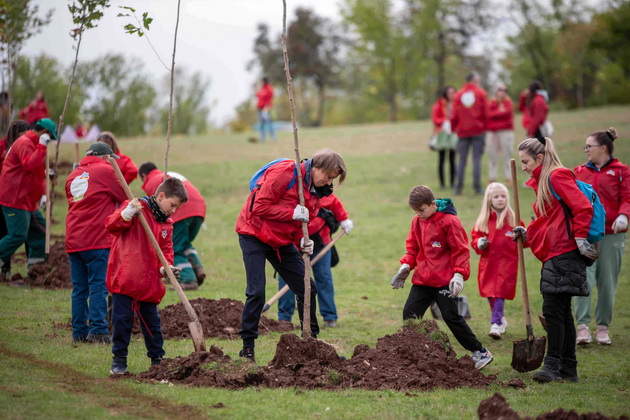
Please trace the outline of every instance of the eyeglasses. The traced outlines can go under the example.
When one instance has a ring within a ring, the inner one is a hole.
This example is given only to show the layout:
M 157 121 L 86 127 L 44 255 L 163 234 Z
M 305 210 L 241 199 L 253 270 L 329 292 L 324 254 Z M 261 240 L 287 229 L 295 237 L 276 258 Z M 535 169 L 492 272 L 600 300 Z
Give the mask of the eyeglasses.
M 590 145 L 588 144 L 583 147 L 584 152 L 585 151 L 589 151 L 592 147 L 601 147 L 601 145 Z

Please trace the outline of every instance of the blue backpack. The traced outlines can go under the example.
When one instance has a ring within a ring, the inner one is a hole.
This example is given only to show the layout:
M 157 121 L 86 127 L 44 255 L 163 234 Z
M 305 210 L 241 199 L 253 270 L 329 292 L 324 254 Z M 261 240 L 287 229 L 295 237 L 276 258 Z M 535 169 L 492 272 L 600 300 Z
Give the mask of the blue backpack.
M 268 163 L 263 166 L 255 173 L 250 180 L 249 187 L 250 191 L 252 191 L 257 187 L 262 185 L 257 183 L 260 179 L 270 167 L 280 162 L 291 160 L 287 158 L 278 158 Z M 291 189 L 294 186 L 297 179 L 297 169 L 294 163 L 294 174 L 287 188 L 287 190 Z
M 587 241 L 592 244 L 601 240 L 605 234 L 605 229 L 606 213 L 603 205 L 597 193 L 591 185 L 582 181 L 576 179 L 576 183 L 581 192 L 588 198 L 593 208 L 593 216 L 591 220 L 587 237 Z M 565 216 L 567 232 L 569 233 L 569 237 L 573 239 L 573 235 L 569 221 L 573 216 L 567 204 L 558 196 L 554 190 L 550 180 L 548 181 L 553 194 L 560 202 L 563 208 Z

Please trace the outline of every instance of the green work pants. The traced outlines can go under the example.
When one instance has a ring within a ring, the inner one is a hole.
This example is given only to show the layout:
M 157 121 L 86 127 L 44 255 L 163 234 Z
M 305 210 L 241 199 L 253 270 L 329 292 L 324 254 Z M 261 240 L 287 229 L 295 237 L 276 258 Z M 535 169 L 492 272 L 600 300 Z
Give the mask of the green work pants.
M 8 263 L 13 255 L 21 245 L 26 243 L 27 256 L 28 265 L 30 266 L 36 263 L 45 261 L 45 219 L 39 210 L 32 212 L 27 211 L 4 206 L 0 206 L 6 223 L 7 233 L 0 241 L 0 258 L 4 263 Z
M 189 283 L 197 281 L 193 268 L 192 262 L 196 265 L 202 265 L 192 244 L 198 233 L 203 221 L 202 217 L 195 216 L 181 220 L 173 225 L 173 236 L 174 262 L 175 266 L 182 269 L 180 273 L 180 283 Z

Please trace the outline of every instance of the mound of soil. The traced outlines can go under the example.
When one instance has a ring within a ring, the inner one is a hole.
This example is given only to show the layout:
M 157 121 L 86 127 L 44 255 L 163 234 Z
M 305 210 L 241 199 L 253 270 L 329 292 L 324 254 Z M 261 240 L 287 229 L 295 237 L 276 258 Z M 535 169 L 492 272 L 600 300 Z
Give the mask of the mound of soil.
M 190 301 L 198 316 L 203 329 L 204 336 L 231 339 L 239 339 L 238 332 L 241 327 L 241 319 L 244 304 L 240 301 L 225 298 L 218 300 L 199 298 Z M 163 336 L 168 339 L 181 339 L 190 338 L 190 331 L 188 325 L 189 320 L 188 315 L 182 303 L 166 306 L 159 311 L 161 319 Z M 295 329 L 291 322 L 273 320 L 261 315 L 259 331 L 262 335 L 270 331 L 279 332 L 289 332 Z
M 432 319 L 420 323 L 406 326 L 397 333 L 380 338 L 375 349 L 362 344 L 355 348 L 353 357 L 349 360 L 341 359 L 332 346 L 320 340 L 313 339 L 303 340 L 294 334 L 284 334 L 277 345 L 275 357 L 266 367 L 258 367 L 242 359 L 233 361 L 215 346 L 208 352 L 197 352 L 187 357 L 164 361 L 162 365 L 153 367 L 138 377 L 142 379 L 173 382 L 196 386 L 210 386 L 236 388 L 254 385 L 272 388 L 287 387 L 332 389 L 357 388 L 372 390 L 392 389 L 397 390 L 429 390 L 434 388 L 481 387 L 487 386 L 495 380 L 495 375 L 485 376 L 475 368 L 472 359 L 468 356 L 457 359 L 448 339 Z
M 477 411 L 480 420 L 493 420 L 497 419 L 508 420 L 532 420 L 532 417 L 521 417 L 518 413 L 511 409 L 504 397 L 500 393 L 495 393 L 492 397 L 482 401 L 479 406 Z M 579 414 L 573 410 L 565 410 L 561 408 L 537 416 L 535 420 L 616 420 L 617 418 L 605 416 L 598 412 L 594 413 Z M 618 418 L 619 420 L 629 420 L 625 415 Z
M 3 280 L 10 284 L 23 285 L 34 287 L 49 289 L 72 289 L 72 284 L 70 274 L 70 268 L 69 259 L 65 249 L 65 238 L 62 236 L 57 236 L 58 240 L 51 246 L 47 262 L 35 264 L 28 272 L 28 276 L 24 278 L 18 273 L 14 274 L 11 278 Z M 21 264 L 26 264 L 26 256 L 22 253 L 13 255 L 11 263 L 13 268 Z

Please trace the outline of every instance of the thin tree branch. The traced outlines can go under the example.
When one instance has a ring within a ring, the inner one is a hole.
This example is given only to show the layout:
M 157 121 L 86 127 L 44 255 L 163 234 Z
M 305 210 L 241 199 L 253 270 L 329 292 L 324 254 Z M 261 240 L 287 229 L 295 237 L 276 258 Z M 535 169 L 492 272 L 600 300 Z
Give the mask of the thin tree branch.
M 177 14 L 174 38 L 172 59 L 170 81 L 170 93 L 169 106 L 168 121 L 166 141 L 165 159 L 164 174 L 164 180 L 166 180 L 168 168 L 168 155 L 170 148 L 170 140 L 172 128 L 172 119 L 173 99 L 174 81 L 175 65 L 176 47 L 180 13 L 180 8 L 181 0 L 178 0 L 177 10 Z

